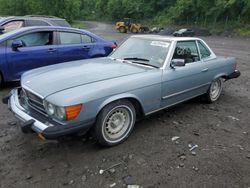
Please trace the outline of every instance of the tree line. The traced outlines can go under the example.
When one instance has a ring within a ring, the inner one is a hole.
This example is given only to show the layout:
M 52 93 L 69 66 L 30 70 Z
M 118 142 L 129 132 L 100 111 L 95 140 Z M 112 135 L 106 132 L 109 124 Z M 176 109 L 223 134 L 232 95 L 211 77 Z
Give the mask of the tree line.
M 250 23 L 250 0 L 0 0 L 0 15 L 26 15 L 30 14 L 41 15 L 52 15 L 64 18 L 71 22 L 76 19 L 83 20 L 92 19 L 97 20 L 116 21 L 125 17 L 130 17 L 139 21 L 148 21 L 155 24 L 192 24 L 205 25 L 209 23 L 221 23 L 225 24 L 233 22 L 242 25 Z

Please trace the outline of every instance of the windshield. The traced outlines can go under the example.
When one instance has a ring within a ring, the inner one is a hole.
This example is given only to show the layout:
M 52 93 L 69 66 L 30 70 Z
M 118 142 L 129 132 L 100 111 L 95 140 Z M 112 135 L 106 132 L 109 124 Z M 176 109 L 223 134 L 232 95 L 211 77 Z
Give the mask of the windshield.
M 187 31 L 187 29 L 180 29 L 179 32 L 183 32 Z
M 161 41 L 148 39 L 134 38 L 132 37 L 127 40 L 115 51 L 113 53 L 110 57 L 117 59 L 121 59 L 130 61 L 134 63 L 138 63 L 142 64 L 147 65 L 154 67 L 162 67 L 164 63 L 169 50 L 170 42 L 166 41 Z

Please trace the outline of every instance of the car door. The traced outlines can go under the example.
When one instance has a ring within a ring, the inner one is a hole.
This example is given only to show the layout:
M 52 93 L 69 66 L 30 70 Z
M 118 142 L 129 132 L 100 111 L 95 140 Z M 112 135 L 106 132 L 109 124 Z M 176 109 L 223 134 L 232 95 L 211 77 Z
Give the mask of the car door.
M 223 66 L 217 59 L 215 54 L 209 49 L 205 43 L 200 40 L 197 41 L 197 42 L 200 53 L 201 59 L 205 67 L 204 78 L 205 80 L 206 78 L 207 82 L 211 82 L 214 78 L 216 75 L 220 74 L 221 69 L 220 66 Z
M 161 107 L 169 106 L 177 103 L 194 97 L 203 94 L 206 90 L 209 84 L 203 76 L 205 70 L 204 65 L 200 59 L 200 56 L 198 51 L 197 44 L 195 40 L 189 41 L 181 41 L 177 42 L 171 59 L 180 59 L 185 60 L 185 66 L 179 67 L 168 67 L 163 71 L 162 82 L 162 100 Z
M 83 39 L 86 40 L 86 36 L 80 33 L 69 31 L 71 32 L 65 31 L 58 31 L 58 50 L 59 60 L 60 62 L 64 62 L 76 60 L 85 59 L 90 58 L 90 54 L 92 49 L 92 43 L 85 43 L 84 44 Z
M 58 62 L 57 49 L 57 45 L 54 44 L 54 38 L 53 31 L 36 31 L 32 32 L 26 33 L 19 36 L 15 37 L 8 41 L 6 52 L 7 60 L 9 68 L 12 74 L 15 79 L 19 79 L 22 73 L 28 70 L 56 63 Z M 22 46 L 18 48 L 14 49 L 12 46 L 14 42 L 21 42 Z

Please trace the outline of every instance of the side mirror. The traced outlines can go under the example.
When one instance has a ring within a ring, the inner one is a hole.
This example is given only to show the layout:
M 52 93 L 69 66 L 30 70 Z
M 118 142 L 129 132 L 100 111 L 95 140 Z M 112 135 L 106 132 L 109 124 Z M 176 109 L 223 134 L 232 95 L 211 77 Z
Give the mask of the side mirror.
M 172 59 L 171 63 L 171 67 L 173 68 L 176 67 L 180 67 L 185 66 L 185 60 L 183 59 Z
M 0 26 L 0 34 L 3 34 L 5 29 L 4 27 Z
M 23 41 L 21 40 L 16 40 L 18 41 L 13 41 L 12 45 L 12 49 L 15 51 L 19 48 L 23 47 L 24 45 Z

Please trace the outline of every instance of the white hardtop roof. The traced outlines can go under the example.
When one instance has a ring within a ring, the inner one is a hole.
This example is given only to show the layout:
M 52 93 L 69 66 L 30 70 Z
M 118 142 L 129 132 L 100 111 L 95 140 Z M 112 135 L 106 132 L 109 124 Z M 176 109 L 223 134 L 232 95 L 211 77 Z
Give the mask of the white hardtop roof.
M 153 40 L 168 41 L 184 41 L 197 40 L 201 40 L 200 38 L 192 37 L 178 37 L 170 36 L 154 35 L 132 35 L 131 37 L 135 38 L 148 39 Z

